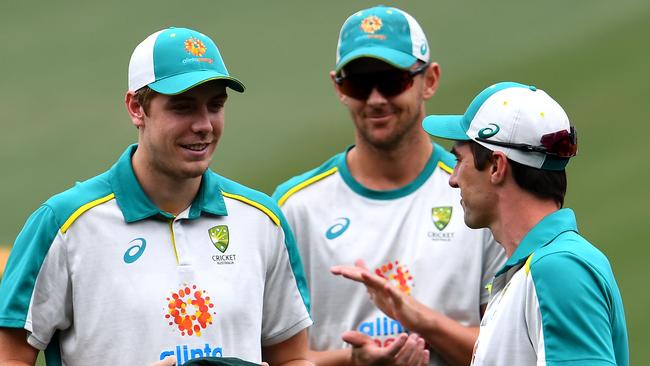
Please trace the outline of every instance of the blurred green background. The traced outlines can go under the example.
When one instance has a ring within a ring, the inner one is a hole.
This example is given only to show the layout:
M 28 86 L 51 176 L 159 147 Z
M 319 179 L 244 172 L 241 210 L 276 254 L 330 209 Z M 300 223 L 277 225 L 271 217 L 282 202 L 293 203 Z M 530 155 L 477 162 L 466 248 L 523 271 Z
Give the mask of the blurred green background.
M 51 195 L 106 170 L 137 136 L 123 107 L 128 61 L 133 48 L 150 33 L 172 25 L 196 28 L 211 36 L 218 44 L 231 73 L 247 85 L 245 94 L 232 93 L 227 106 L 226 132 L 218 148 L 212 168 L 227 176 L 270 194 L 279 182 L 317 165 L 352 142 L 352 126 L 345 109 L 337 101 L 327 73 L 333 68 L 338 30 L 348 14 L 377 3 L 366 1 L 330 1 L 326 2 L 174 1 L 64 1 L 42 2 L 3 0 L 0 4 L 0 74 L 0 132 L 1 207 L 5 210 L 0 221 L 0 244 L 9 247 L 30 212 Z M 643 154 L 648 143 L 644 134 L 650 93 L 650 2 L 644 0 L 540 1 L 391 1 L 417 18 L 429 39 L 433 58 L 441 64 L 442 76 L 439 91 L 427 106 L 429 113 L 460 113 L 476 93 L 496 81 L 512 80 L 537 85 L 562 103 L 579 132 L 580 154 L 568 167 L 569 185 L 567 204 L 577 212 L 581 232 L 609 256 L 624 297 L 629 332 L 632 365 L 650 365 L 648 341 L 650 298 L 644 264 L 650 252 L 644 244 L 643 228 L 648 218 L 650 164 Z

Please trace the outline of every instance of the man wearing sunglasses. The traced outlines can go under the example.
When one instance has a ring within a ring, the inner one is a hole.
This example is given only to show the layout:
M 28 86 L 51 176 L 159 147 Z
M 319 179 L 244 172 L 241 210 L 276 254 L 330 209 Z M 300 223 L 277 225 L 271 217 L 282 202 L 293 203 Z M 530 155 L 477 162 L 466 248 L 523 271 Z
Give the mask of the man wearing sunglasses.
M 469 364 L 480 321 L 481 311 L 488 299 L 486 286 L 505 259 L 502 249 L 494 242 L 488 230 L 470 230 L 462 221 L 459 193 L 446 184 L 454 164 L 453 156 L 432 141 L 419 126 L 425 115 L 425 102 L 435 94 L 440 74 L 439 65 L 430 60 L 429 46 L 422 30 L 414 18 L 397 8 L 379 6 L 357 12 L 348 18 L 342 27 L 338 44 L 336 68 L 331 74 L 335 90 L 342 104 L 349 109 L 355 128 L 355 144 L 322 165 L 279 186 L 274 194 L 295 232 L 311 291 L 313 326 L 310 330 L 311 359 L 320 365 L 340 365 L 391 364 L 422 365 L 429 361 L 431 365 Z M 331 275 L 330 267 L 341 264 L 352 264 L 360 259 L 420 309 L 417 313 L 378 309 L 369 298 L 363 286 Z
M 472 101 L 464 115 L 427 117 L 423 122 L 424 129 L 433 136 L 456 140 L 453 151 L 459 161 L 449 180 L 449 185 L 460 189 L 465 222 L 469 227 L 490 229 L 509 257 L 504 267 L 499 270 L 491 286 L 490 300 L 474 350 L 473 365 L 533 365 L 548 364 L 577 365 L 629 365 L 626 325 L 622 300 L 610 265 L 605 255 L 579 234 L 572 209 L 562 208 L 567 185 L 565 166 L 578 150 L 576 133 L 562 107 L 543 91 L 531 86 L 506 81 L 485 89 Z

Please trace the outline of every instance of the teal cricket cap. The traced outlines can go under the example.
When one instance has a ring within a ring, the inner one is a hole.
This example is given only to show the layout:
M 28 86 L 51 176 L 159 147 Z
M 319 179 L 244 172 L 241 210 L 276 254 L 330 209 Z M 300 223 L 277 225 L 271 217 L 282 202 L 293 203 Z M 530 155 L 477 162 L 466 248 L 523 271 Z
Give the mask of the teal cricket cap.
M 213 80 L 224 80 L 227 86 L 236 91 L 242 92 L 246 89 L 241 82 L 229 74 L 217 46 L 209 37 L 202 33 L 188 28 L 176 28 L 172 27 L 154 33 L 149 36 L 136 47 L 130 58 L 128 73 L 128 85 L 129 91 L 135 91 L 145 86 L 149 87 L 159 93 L 169 95 L 180 94 L 200 84 Z
M 428 63 L 430 59 L 430 52 L 428 42 L 422 29 L 416 20 L 406 12 L 397 8 L 380 5 L 359 11 L 347 18 L 340 31 L 337 49 L 336 66 L 337 74 L 347 64 L 356 59 L 366 57 L 378 59 L 400 69 L 408 69 L 418 60 Z
M 492 151 L 501 151 L 511 160 L 532 167 L 545 170 L 563 170 L 569 162 L 569 158 L 577 154 L 577 138 L 575 130 L 563 108 L 544 91 L 533 86 L 512 82 L 500 82 L 481 91 L 471 102 L 463 115 L 432 115 L 425 117 L 422 123 L 424 130 L 432 136 L 459 141 L 474 141 Z

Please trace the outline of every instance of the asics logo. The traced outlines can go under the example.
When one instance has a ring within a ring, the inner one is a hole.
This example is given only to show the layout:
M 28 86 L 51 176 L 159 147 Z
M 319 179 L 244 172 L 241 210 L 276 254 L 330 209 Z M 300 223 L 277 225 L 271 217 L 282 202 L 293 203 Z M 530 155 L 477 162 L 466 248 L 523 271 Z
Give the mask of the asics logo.
M 336 238 L 343 234 L 347 229 L 350 223 L 350 219 L 343 217 L 335 219 L 340 222 L 338 222 L 333 225 L 326 231 L 325 235 L 327 239 L 331 240 Z
M 493 127 L 486 127 L 479 130 L 478 135 L 481 138 L 489 138 L 495 135 L 500 131 L 500 127 L 497 125 L 493 123 L 489 123 L 488 126 L 495 126 Z
M 134 243 L 134 245 L 128 248 L 124 254 L 123 258 L 125 263 L 130 264 L 136 261 L 144 252 L 146 248 L 146 240 L 143 238 L 137 238 L 132 240 L 129 244 Z

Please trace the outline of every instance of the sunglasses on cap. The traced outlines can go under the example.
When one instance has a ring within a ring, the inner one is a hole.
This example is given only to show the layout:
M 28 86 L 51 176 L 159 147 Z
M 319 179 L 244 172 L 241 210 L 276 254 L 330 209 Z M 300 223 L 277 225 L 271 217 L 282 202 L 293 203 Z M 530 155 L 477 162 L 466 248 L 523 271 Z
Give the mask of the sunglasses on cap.
M 476 137 L 474 140 L 494 145 L 516 149 L 528 152 L 537 152 L 559 157 L 564 158 L 569 158 L 577 155 L 577 134 L 574 126 L 570 126 L 570 131 L 563 130 L 543 135 L 540 141 L 541 145 L 538 146 L 526 144 L 510 143 L 490 140 L 484 138 Z
M 413 70 L 404 70 L 396 69 L 385 71 L 370 73 L 362 73 L 335 77 L 335 82 L 339 87 L 340 91 L 344 94 L 355 99 L 362 100 L 367 99 L 374 87 L 385 97 L 392 97 L 400 94 L 411 87 L 413 84 L 413 78 L 417 75 L 425 71 L 430 63 L 426 63 Z

